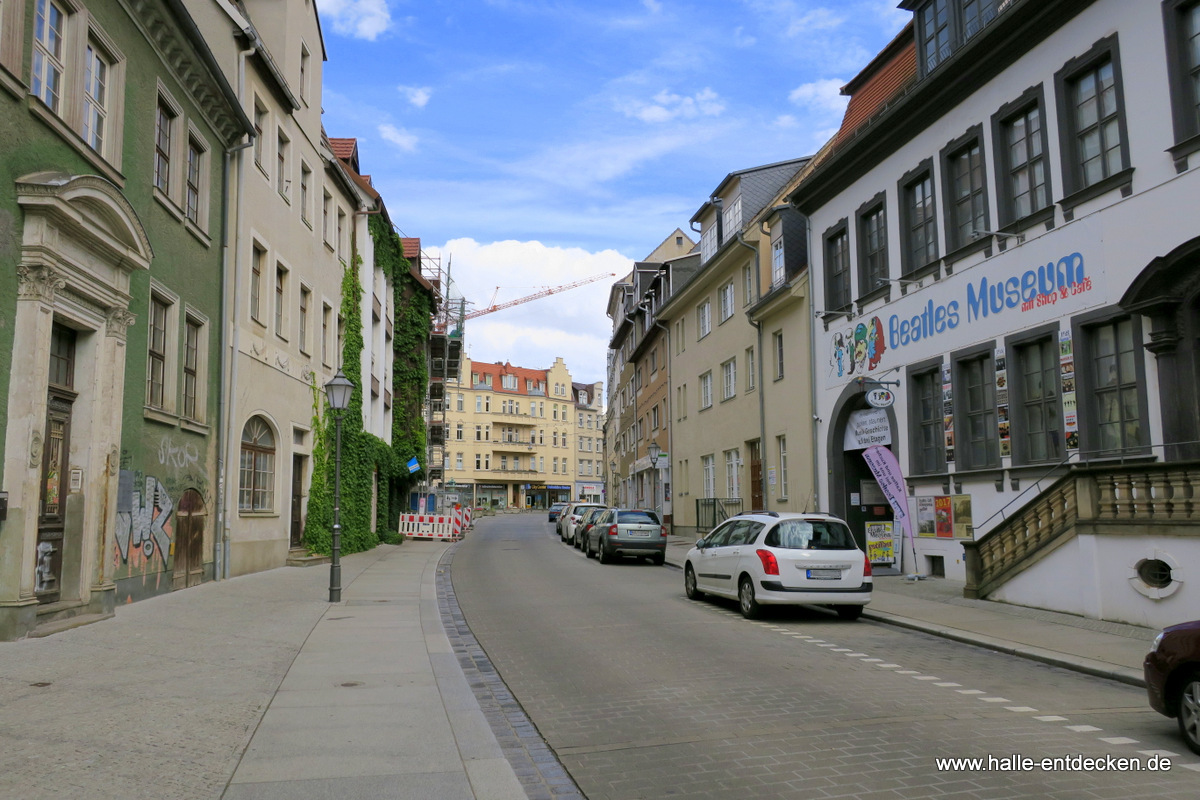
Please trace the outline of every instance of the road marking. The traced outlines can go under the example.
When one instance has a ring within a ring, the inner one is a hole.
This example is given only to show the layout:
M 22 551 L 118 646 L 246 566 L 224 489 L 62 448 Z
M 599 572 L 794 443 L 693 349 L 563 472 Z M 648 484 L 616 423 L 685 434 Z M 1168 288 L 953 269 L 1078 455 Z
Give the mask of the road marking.
M 907 675 L 920 675 L 919 671 L 915 670 L 899 670 L 894 674 Z
M 1095 732 L 1100 731 L 1103 729 L 1090 725 L 1074 725 L 1070 726 L 1064 726 L 1069 730 L 1076 732 Z
M 1179 756 L 1179 754 L 1171 751 L 1161 750 L 1144 750 L 1139 752 L 1141 755 L 1152 756 L 1169 757 L 1174 758 Z
M 953 682 L 940 682 L 933 685 L 946 688 L 955 687 L 960 687 L 961 684 Z
M 1100 740 L 1109 744 L 1116 745 L 1120 745 L 1140 743 L 1138 740 L 1126 737 L 1100 737 Z
M 882 659 L 876 658 L 865 658 L 867 659 L 862 659 L 864 663 L 875 663 L 882 662 Z
M 819 647 L 826 648 L 833 648 L 837 646 L 835 643 L 823 643 L 825 644 L 820 644 Z
M 863 658 L 869 655 L 865 653 L 858 653 L 852 652 L 846 654 L 847 657 L 856 658 Z
M 1006 698 L 998 697 L 982 697 L 984 698 L 979 698 L 981 701 L 991 703 L 1007 703 L 1012 701 Z
M 885 663 L 880 663 L 875 665 L 879 668 L 886 669 L 896 669 L 901 666 L 897 664 Z
M 1032 707 L 1024 706 L 1009 706 L 1005 709 L 1015 713 L 1026 713 L 1035 712 L 1038 710 Z
M 814 638 L 810 639 L 809 643 L 822 643 L 826 640 L 822 640 Z
M 966 695 L 976 695 L 985 694 L 985 692 L 981 690 L 973 689 L 961 689 L 956 692 Z
M 925 681 L 937 681 L 941 679 L 935 676 L 923 675 L 918 675 L 914 676 L 914 680 Z
M 792 634 L 795 638 L 802 639 L 809 639 L 814 638 L 809 635 L 801 634 Z
M 1033 718 L 1037 720 L 1045 722 L 1050 722 L 1067 721 L 1066 717 L 1055 715 L 1045 715 L 1043 716 L 1037 716 Z
M 835 648 L 830 652 L 839 652 L 843 653 L 845 652 L 849 652 L 850 648 Z
M 1200 764 L 1181 764 L 1177 765 L 1193 771 L 1200 772 Z

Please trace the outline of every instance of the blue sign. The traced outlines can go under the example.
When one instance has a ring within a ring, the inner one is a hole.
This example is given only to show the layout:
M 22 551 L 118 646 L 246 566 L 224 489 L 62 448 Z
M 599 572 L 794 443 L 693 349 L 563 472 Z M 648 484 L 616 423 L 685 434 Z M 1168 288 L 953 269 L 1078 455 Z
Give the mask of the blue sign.
M 417 458 L 413 457 L 407 462 L 407 466 L 410 473 L 414 473 L 420 469 L 420 466 Z

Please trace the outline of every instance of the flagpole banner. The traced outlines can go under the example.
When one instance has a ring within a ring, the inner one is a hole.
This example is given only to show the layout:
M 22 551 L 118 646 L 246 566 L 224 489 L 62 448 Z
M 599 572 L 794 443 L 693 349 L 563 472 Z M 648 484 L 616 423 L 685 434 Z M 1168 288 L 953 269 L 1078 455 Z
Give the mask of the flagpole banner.
M 902 531 L 910 542 L 914 541 L 912 523 L 907 504 L 907 494 L 900 464 L 890 449 L 882 446 L 874 446 L 863 450 L 863 457 L 893 510 L 894 521 L 899 523 Z

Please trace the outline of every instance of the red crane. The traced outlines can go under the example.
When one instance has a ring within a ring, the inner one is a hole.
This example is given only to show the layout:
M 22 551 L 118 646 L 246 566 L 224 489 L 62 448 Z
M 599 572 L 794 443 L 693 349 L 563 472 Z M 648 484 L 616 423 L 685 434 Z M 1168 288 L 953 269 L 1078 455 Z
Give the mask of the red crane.
M 560 286 L 550 287 L 531 295 L 497 304 L 494 302 L 495 294 L 493 294 L 492 303 L 484 308 L 467 313 L 462 317 L 463 321 L 472 319 L 501 310 L 552 295 L 564 291 L 592 283 L 608 277 L 615 277 L 617 273 L 603 273 Z

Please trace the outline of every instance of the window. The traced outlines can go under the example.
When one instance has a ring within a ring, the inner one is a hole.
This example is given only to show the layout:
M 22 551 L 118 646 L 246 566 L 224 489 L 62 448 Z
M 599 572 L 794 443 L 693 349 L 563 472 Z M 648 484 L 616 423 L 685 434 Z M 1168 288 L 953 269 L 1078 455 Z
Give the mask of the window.
M 164 409 L 166 376 L 169 302 L 157 296 L 152 296 L 148 329 L 147 405 L 160 409 Z
M 290 143 L 281 128 L 277 133 L 277 150 L 276 154 L 277 162 L 276 189 L 281 196 L 288 200 L 288 192 L 290 185 L 288 162 Z
M 37 0 L 32 75 L 32 93 L 56 114 L 61 113 L 61 95 L 63 90 L 64 62 L 64 29 L 67 14 L 63 8 L 50 0 Z
M 503 388 L 516 391 L 517 387 L 517 376 L 510 374 L 506 374 L 501 377 L 501 383 Z
M 1004 227 L 1049 207 L 1051 193 L 1046 164 L 1047 134 L 1043 121 L 1042 89 L 1039 85 L 1004 108 L 993 118 L 993 136 L 995 143 L 1000 208 L 999 224 Z
M 950 57 L 953 52 L 978 33 L 997 16 L 1001 7 L 1005 5 L 1004 0 L 930 0 L 916 12 L 916 32 L 923 75 L 927 75 Z
M 734 313 L 735 297 L 734 282 L 730 281 L 719 289 L 720 321 L 723 322 L 731 317 Z
M 721 365 L 723 381 L 723 400 L 727 400 L 733 398 L 736 394 L 736 359 L 730 359 Z
M 457 393 L 456 404 L 456 410 L 460 412 L 464 411 L 464 395 L 461 393 Z
M 189 136 L 187 160 L 187 177 L 185 187 L 184 209 L 186 218 L 194 224 L 202 226 L 202 206 L 204 173 L 203 169 L 206 158 L 206 148 L 193 136 Z
M 742 203 L 740 194 L 728 202 L 722 210 L 722 228 L 726 239 L 736 235 L 741 229 L 743 224 L 742 213 Z
M 658 431 L 660 425 L 659 408 L 656 404 L 651 410 L 651 425 L 653 431 Z M 589 441 L 589 450 L 591 449 Z
M 945 182 L 945 206 L 947 239 L 946 250 L 952 252 L 978 241 L 985 242 L 982 238 L 976 239 L 975 232 L 988 230 L 985 177 L 981 145 L 982 135 L 977 126 L 962 138 L 952 143 L 943 152 L 943 174 Z
M 931 162 L 927 161 L 901 180 L 900 187 L 902 222 L 902 264 L 903 274 L 908 275 L 937 260 L 938 256 L 936 224 Z
M 779 457 L 779 495 L 780 499 L 786 499 L 788 495 L 788 473 L 786 436 L 778 436 L 777 441 Z
M 773 334 L 773 341 L 775 357 L 775 379 L 778 380 L 784 378 L 784 340 L 782 331 L 778 331 Z
M 887 286 L 888 269 L 887 256 L 887 234 L 883 196 L 877 196 L 867 207 L 858 213 L 859 277 L 859 296 L 869 295 Z
M 483 441 L 483 434 L 482 436 L 483 429 L 482 425 L 477 424 L 475 427 L 475 441 Z
M 284 311 L 286 280 L 287 270 L 281 265 L 277 264 L 275 275 L 275 294 L 274 327 L 275 334 L 281 338 L 286 338 L 284 324 L 285 315 Z
M 1086 450 L 1093 454 L 1112 455 L 1125 451 L 1140 449 L 1148 444 L 1143 355 L 1140 328 L 1134 318 L 1123 318 L 1088 327 L 1085 331 L 1087 390 L 1080 395 L 1086 399 L 1086 421 L 1089 438 Z
M 261 285 L 263 268 L 266 256 L 266 251 L 255 243 L 252 254 L 252 269 L 250 285 L 250 314 L 253 319 L 261 322 Z
M 705 263 L 714 256 L 718 247 L 717 232 L 718 227 L 715 220 L 703 232 L 701 236 L 701 263 Z
M 482 399 L 483 399 L 481 395 L 477 395 L 476 397 L 475 412 L 482 412 Z
M 482 469 L 482 455 L 477 453 L 475 456 L 475 469 L 478 470 Z
M 186 322 L 184 357 L 183 364 L 183 393 L 182 414 L 186 419 L 197 420 L 201 419 L 197 402 L 199 383 L 199 369 L 202 327 L 199 321 L 189 316 Z
M 726 497 L 731 498 L 740 498 L 740 472 L 739 468 L 741 464 L 738 451 L 734 449 L 725 451 L 726 477 Z
M 712 403 L 712 375 L 710 371 L 700 376 L 700 408 L 705 409 L 711 407 Z
M 459 471 L 463 470 L 464 453 L 460 452 L 457 452 L 455 458 L 455 469 Z
M 158 103 L 156 114 L 154 166 L 154 187 L 164 193 L 169 195 L 170 179 L 170 165 L 172 146 L 173 131 L 176 115 L 161 97 Z
M 327 192 L 323 192 L 322 205 L 322 235 L 324 240 L 328 245 L 330 242 L 330 215 L 332 199 L 331 195 Z
M 784 241 L 782 237 L 775 239 L 772 245 L 772 280 L 771 285 L 773 289 L 783 285 L 786 279 L 786 274 Z
M 310 224 L 310 201 L 312 177 L 312 171 L 301 161 L 300 205 L 300 209 L 301 219 L 306 223 Z
M 301 352 L 308 352 L 308 325 L 309 309 L 311 301 L 311 292 L 308 288 L 301 286 L 300 293 L 299 316 L 299 340 L 298 344 Z
M 701 458 L 703 474 L 704 488 L 704 498 L 710 498 L 715 497 L 715 463 L 713 455 L 706 455 Z
M 263 104 L 255 97 L 254 104 L 254 128 L 255 132 L 254 143 L 254 154 L 255 162 L 261 169 L 265 169 L 263 164 L 264 146 L 264 129 L 267 122 L 267 111 Z
M 1060 363 L 1057 337 L 1048 336 L 1039 340 L 1016 345 L 1011 350 L 1009 373 L 1014 379 L 1012 389 L 1016 390 L 1016 398 L 1013 404 L 1012 434 L 1015 441 L 1014 456 L 1021 462 L 1059 461 L 1063 458 L 1062 425 L 1062 413 L 1059 400 Z
M 309 101 L 309 79 L 311 64 L 311 58 L 310 53 L 306 45 L 302 44 L 300 52 L 299 77 L 299 87 L 302 100 L 306 103 Z
M 322 362 L 327 365 L 330 365 L 329 340 L 329 332 L 332 310 L 328 304 L 323 304 L 322 311 L 322 343 L 321 347 L 322 351 Z
M 558 474 L 558 458 L 553 456 L 552 461 L 552 473 Z
M 675 329 L 675 351 L 677 355 L 685 351 L 685 319 L 681 319 L 676 322 Z
M 1058 92 L 1060 133 L 1063 155 L 1064 188 L 1068 196 L 1093 187 L 1093 193 L 1111 188 L 1109 179 L 1120 182 L 1121 175 L 1129 166 L 1117 41 L 1115 35 L 1101 41 L 1088 53 L 1070 62 L 1055 76 Z
M 824 238 L 825 244 L 825 262 L 824 267 L 826 312 L 837 312 L 849 310 L 851 298 L 849 263 L 849 248 L 846 221 L 842 220 L 839 224 L 827 231 Z
M 336 250 L 338 257 L 344 261 L 345 257 L 343 252 L 344 244 L 344 233 L 346 217 L 344 210 L 339 207 L 337 211 L 336 244 Z
M 956 451 L 959 467 L 963 469 L 976 469 L 999 466 L 997 425 L 995 407 L 994 386 L 995 370 L 993 364 L 991 345 L 985 351 L 954 356 L 954 391 L 956 414 Z
M 455 436 L 456 441 L 464 441 L 464 423 L 457 423 L 456 427 Z
M 273 510 L 275 445 L 273 434 L 265 420 L 257 416 L 251 418 L 244 428 L 241 444 L 239 495 L 239 512 L 268 512 Z
M 697 319 L 698 339 L 701 339 L 708 335 L 711 329 L 711 302 L 706 300 L 697 307 Z
M 755 300 L 754 272 L 750 266 L 746 266 L 742 268 L 743 277 L 744 299 L 744 305 L 749 305 Z
M 913 474 L 929 474 L 941 471 L 945 468 L 944 425 L 944 411 L 942 386 L 941 357 L 933 361 L 909 367 L 909 395 L 912 406 L 910 414 L 910 438 L 912 443 L 911 468 Z
M 746 349 L 745 353 L 746 369 L 746 391 L 753 391 L 756 387 L 756 374 L 755 351 L 753 347 Z
M 1186 142 L 1200 134 L 1200 3 L 1195 0 L 1167 0 L 1163 4 L 1176 145 L 1183 145 L 1182 152 L 1193 152 L 1200 148 L 1200 142 Z M 1180 150 L 1173 148 L 1172 152 L 1180 155 Z
M 89 42 L 86 48 L 84 68 L 84 87 L 82 133 L 84 141 L 94 150 L 100 153 L 105 153 L 105 138 L 107 130 L 108 102 L 108 85 L 111 63 L 94 43 Z

